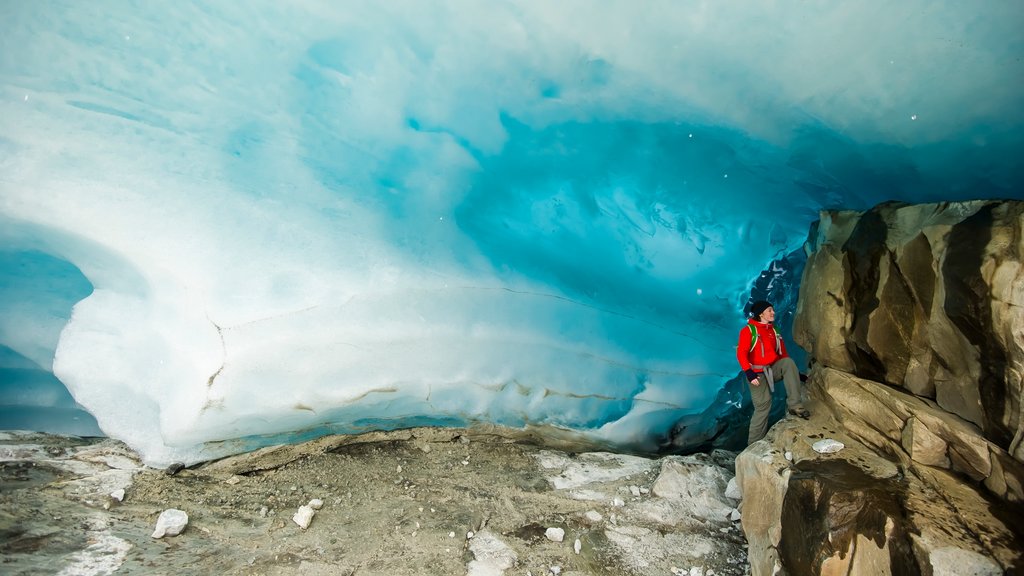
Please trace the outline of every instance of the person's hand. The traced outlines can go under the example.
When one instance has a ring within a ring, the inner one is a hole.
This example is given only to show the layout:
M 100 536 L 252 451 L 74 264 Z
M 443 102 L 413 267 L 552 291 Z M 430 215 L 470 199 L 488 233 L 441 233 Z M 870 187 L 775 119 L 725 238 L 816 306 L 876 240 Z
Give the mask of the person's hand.
M 756 386 L 760 385 L 759 375 L 751 369 L 748 369 L 744 371 L 751 385 Z

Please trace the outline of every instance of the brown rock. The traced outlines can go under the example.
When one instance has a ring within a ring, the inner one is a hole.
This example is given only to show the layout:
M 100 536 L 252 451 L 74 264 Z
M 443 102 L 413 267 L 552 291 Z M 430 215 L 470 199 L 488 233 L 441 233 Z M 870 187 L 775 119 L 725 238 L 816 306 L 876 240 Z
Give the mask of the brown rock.
M 991 506 L 991 500 L 957 473 L 914 462 L 902 449 L 899 440 L 890 442 L 884 450 L 867 445 L 848 433 L 849 427 L 835 425 L 850 415 L 836 416 L 817 403 L 811 420 L 784 420 L 773 427 L 765 439 L 754 444 L 736 458 L 737 477 L 744 492 L 742 526 L 747 536 L 752 574 L 770 574 L 778 566 L 792 574 L 841 574 L 854 575 L 940 573 L 957 557 L 984 571 L 989 564 L 1008 571 L 1021 561 L 1020 535 L 1014 525 L 1021 509 L 1017 505 Z M 847 447 L 835 454 L 817 454 L 809 446 L 824 436 L 840 441 Z M 786 452 L 792 453 L 792 463 L 780 456 Z M 1002 459 L 1014 460 L 1002 452 Z
M 857 466 L 842 458 L 806 460 L 796 466 L 786 497 L 782 514 L 783 534 L 780 544 L 780 554 L 787 569 L 794 574 L 907 574 L 916 573 L 916 561 L 912 555 L 907 523 L 902 512 L 902 494 L 906 485 L 898 478 L 881 479 L 873 477 Z
M 794 338 L 821 364 L 867 379 L 892 385 L 933 400 L 945 410 L 979 426 L 987 439 L 1024 462 L 1024 425 L 1021 414 L 1024 359 L 1024 201 L 977 201 L 923 205 L 883 204 L 867 212 L 825 211 L 808 244 L 808 259 L 794 323 Z
M 884 204 L 866 212 L 828 211 L 812 231 L 793 331 L 796 341 L 811 354 L 811 421 L 784 420 L 737 457 L 737 475 L 743 490 L 743 527 L 748 538 L 752 574 L 769 574 L 777 568 L 797 574 L 1001 574 L 1023 570 L 1021 519 L 1024 515 L 1024 432 L 1022 409 L 1024 368 L 1024 201 L 976 201 L 925 205 Z M 825 456 L 810 449 L 815 439 L 835 438 L 847 447 Z M 791 452 L 792 464 L 779 456 Z
M 778 546 L 782 536 L 782 506 L 789 483 L 790 470 L 788 460 L 765 439 L 752 444 L 736 458 L 736 478 L 743 494 L 741 525 L 748 541 L 748 554 L 752 576 L 769 576 L 775 574 L 780 562 L 778 555 Z
M 1008 456 L 1003 450 L 983 437 L 980 429 L 953 414 L 946 412 L 931 402 L 882 384 L 854 377 L 846 373 L 828 369 L 820 369 L 815 372 L 814 386 L 810 388 L 811 395 L 830 408 L 849 435 L 904 464 L 908 464 L 910 460 L 934 466 L 948 467 L 977 481 L 985 480 L 993 471 L 992 454 Z M 1020 476 L 1020 466 L 1011 466 L 1012 470 L 996 483 L 1006 484 L 1007 475 L 1016 486 L 1024 483 L 1024 476 Z M 1019 502 L 1012 492 L 993 492 L 997 496 Z
M 949 468 L 950 462 L 947 453 L 947 444 L 938 436 L 932 432 L 915 417 L 911 417 L 907 422 L 904 428 L 902 438 L 902 447 L 914 461 L 925 465 Z

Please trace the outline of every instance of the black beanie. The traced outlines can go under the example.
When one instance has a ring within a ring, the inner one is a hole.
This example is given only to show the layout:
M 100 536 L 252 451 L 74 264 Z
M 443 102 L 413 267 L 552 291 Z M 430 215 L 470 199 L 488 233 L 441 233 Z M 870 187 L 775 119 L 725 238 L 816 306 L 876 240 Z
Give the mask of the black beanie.
M 755 319 L 759 319 L 760 315 L 768 308 L 773 306 L 771 303 L 763 300 L 759 300 L 751 304 L 750 308 L 751 316 Z

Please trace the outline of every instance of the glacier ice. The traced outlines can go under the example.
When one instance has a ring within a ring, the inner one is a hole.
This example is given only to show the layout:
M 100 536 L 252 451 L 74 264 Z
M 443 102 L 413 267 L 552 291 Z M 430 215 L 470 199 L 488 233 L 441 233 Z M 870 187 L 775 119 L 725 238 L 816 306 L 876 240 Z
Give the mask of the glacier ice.
M 262 444 L 330 432 L 486 421 L 518 426 L 551 425 L 632 449 L 650 449 L 681 417 L 703 413 L 736 374 L 732 351 L 744 303 L 762 271 L 798 248 L 821 207 L 865 208 L 885 200 L 924 201 L 1022 196 L 1022 49 L 1016 4 L 802 3 L 779 7 L 738 2 L 558 2 L 301 2 L 121 4 L 36 2 L 0 5 L 0 427 L 92 414 L 103 432 L 129 442 L 151 464 L 204 459 Z M 785 300 L 791 279 L 773 289 Z

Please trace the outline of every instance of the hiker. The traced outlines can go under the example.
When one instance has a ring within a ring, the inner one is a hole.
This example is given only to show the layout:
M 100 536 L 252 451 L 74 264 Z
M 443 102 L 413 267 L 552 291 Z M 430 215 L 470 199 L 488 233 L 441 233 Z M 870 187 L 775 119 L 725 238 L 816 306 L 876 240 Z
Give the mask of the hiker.
M 806 419 L 811 415 L 801 404 L 800 389 L 801 376 L 795 362 L 788 355 L 781 336 L 772 324 L 775 318 L 775 312 L 771 303 L 761 300 L 753 303 L 750 308 L 751 317 L 747 325 L 740 331 L 737 352 L 737 358 L 750 386 L 750 393 L 754 409 L 749 428 L 748 445 L 766 436 L 775 382 L 782 380 L 786 388 L 788 414 Z

